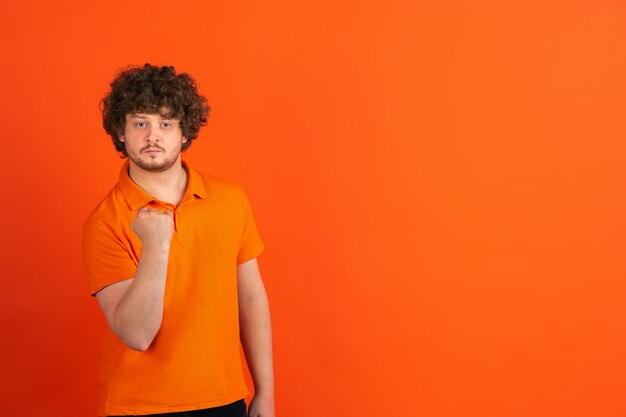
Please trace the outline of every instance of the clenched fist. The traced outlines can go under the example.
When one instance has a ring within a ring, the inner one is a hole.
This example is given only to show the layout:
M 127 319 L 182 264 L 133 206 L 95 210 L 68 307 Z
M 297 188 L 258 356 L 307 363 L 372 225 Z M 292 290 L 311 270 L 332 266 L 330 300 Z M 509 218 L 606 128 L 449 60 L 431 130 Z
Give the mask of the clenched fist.
M 151 246 L 169 246 L 172 238 L 174 229 L 173 214 L 170 210 L 164 212 L 159 210 L 144 207 L 139 209 L 131 225 L 132 229 L 139 237 L 144 247 Z

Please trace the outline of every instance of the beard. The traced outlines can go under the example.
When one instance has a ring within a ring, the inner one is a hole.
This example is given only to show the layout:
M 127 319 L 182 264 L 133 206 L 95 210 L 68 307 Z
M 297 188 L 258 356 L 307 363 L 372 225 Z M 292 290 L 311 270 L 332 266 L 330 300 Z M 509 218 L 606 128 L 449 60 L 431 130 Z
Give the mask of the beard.
M 170 155 L 166 155 L 164 149 L 158 146 L 152 145 L 154 146 L 147 146 L 141 149 L 139 153 L 131 152 L 127 149 L 128 158 L 136 165 L 143 170 L 151 172 L 164 172 L 171 168 L 177 161 L 181 151 L 180 147 L 174 151 Z M 153 158 L 143 152 L 149 149 L 157 149 L 162 152 L 161 156 L 157 158 Z

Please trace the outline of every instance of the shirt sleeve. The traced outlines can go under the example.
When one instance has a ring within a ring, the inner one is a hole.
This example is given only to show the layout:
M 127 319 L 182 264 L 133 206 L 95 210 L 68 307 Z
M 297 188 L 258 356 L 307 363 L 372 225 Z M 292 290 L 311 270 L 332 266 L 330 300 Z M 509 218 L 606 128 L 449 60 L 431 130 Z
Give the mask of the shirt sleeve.
M 136 273 L 137 265 L 125 247 L 116 237 L 112 229 L 102 222 L 94 219 L 88 219 L 84 226 L 82 247 L 84 270 L 90 295 L 94 296 L 101 289 L 113 283 L 129 279 L 134 277 Z
M 254 218 L 250 204 L 245 192 L 242 192 L 243 218 L 243 233 L 237 258 L 237 265 L 255 258 L 263 251 L 265 246 L 263 241 L 261 239 Z

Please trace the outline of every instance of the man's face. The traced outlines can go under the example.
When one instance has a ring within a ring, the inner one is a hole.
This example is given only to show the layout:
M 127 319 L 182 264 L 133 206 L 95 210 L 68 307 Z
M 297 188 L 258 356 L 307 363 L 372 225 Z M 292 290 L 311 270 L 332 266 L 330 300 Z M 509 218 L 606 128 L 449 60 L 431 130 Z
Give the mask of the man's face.
M 131 162 L 141 169 L 152 172 L 159 172 L 166 171 L 179 161 L 182 144 L 186 142 L 187 138 L 183 137 L 180 125 L 180 120 L 171 118 L 165 118 L 158 114 L 135 113 L 126 115 L 126 121 L 124 135 L 119 138 L 125 145 L 127 155 Z

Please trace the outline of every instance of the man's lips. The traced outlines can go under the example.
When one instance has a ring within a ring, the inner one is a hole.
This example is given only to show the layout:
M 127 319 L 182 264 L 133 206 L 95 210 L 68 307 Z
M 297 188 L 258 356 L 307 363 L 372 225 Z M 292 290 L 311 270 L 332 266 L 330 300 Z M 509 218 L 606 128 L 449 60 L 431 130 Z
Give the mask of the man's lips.
M 143 151 L 144 152 L 150 154 L 156 153 L 163 152 L 163 150 L 158 148 L 150 148 Z

